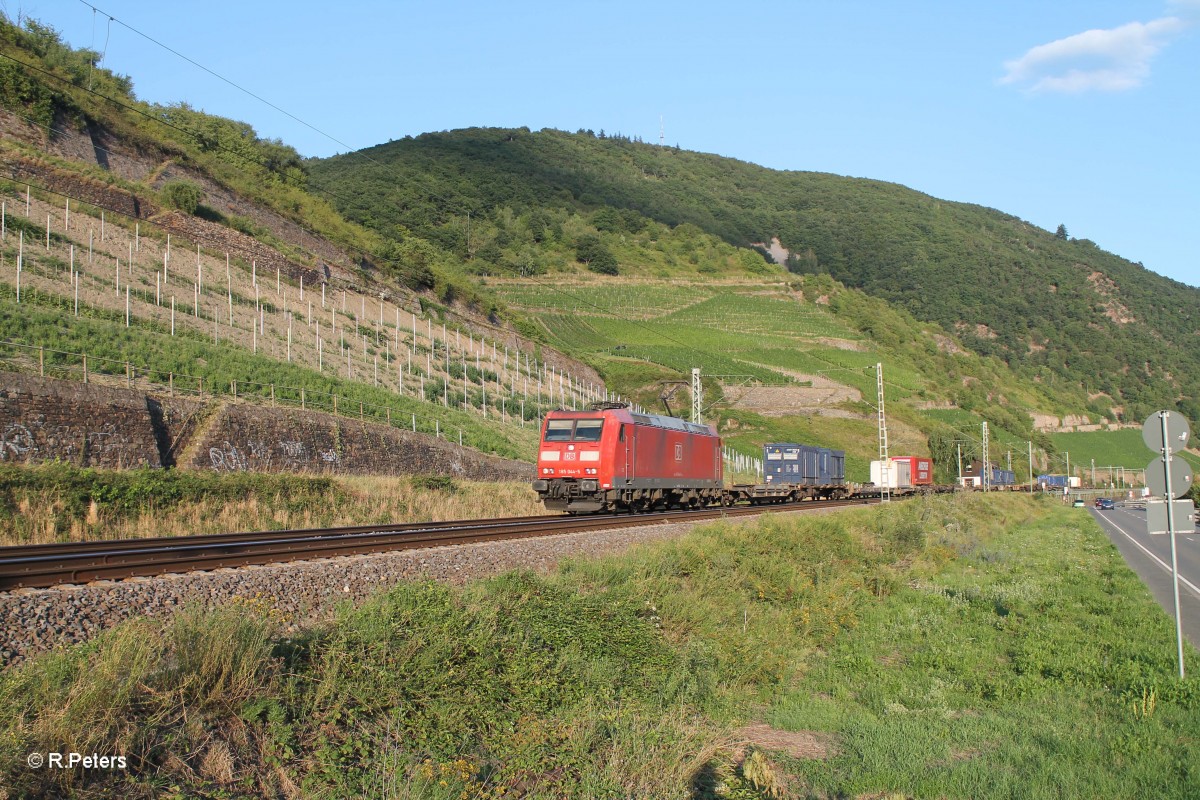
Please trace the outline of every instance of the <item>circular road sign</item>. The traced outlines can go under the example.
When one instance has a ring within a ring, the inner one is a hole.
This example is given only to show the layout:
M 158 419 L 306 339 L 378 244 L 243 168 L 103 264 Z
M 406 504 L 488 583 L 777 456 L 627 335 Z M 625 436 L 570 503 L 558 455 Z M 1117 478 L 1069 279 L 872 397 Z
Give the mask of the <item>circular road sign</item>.
M 1170 491 L 1177 499 L 1187 492 L 1193 480 L 1193 474 L 1191 466 L 1186 461 L 1172 456 L 1170 460 L 1171 474 Z M 1147 487 L 1156 495 L 1165 497 L 1167 493 L 1166 471 L 1164 460 L 1158 456 L 1147 465 L 1145 473 Z
M 1164 448 L 1162 426 L 1159 414 L 1166 414 L 1166 434 L 1172 451 L 1183 450 L 1186 446 L 1191 433 L 1187 420 L 1177 412 L 1169 411 L 1152 413 L 1146 420 L 1143 426 L 1143 440 L 1147 447 L 1153 451 L 1160 452 Z

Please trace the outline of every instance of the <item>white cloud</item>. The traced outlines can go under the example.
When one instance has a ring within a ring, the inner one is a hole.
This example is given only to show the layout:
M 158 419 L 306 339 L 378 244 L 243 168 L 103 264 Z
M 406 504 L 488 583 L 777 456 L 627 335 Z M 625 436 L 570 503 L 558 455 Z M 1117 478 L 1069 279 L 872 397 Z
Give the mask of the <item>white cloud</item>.
M 1151 59 L 1176 36 L 1190 25 L 1180 17 L 1168 16 L 1145 23 L 1133 22 L 1111 29 L 1094 29 L 1034 47 L 1019 58 L 1005 63 L 1007 74 L 1000 79 L 1000 83 L 1027 86 L 1030 90 L 1075 93 L 1091 90 L 1118 91 L 1136 88 L 1149 76 Z

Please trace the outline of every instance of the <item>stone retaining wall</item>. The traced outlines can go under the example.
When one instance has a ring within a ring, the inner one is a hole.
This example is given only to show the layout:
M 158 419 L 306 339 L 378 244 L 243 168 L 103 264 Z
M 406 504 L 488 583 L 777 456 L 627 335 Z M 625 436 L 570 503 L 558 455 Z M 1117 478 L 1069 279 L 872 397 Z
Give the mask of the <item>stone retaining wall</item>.
M 221 408 L 191 452 L 186 468 L 237 471 L 370 474 L 385 475 L 417 473 L 455 476 L 475 480 L 532 480 L 533 465 L 492 457 L 425 434 L 413 433 L 383 424 L 351 420 L 323 413 L 284 408 L 267 408 L 229 402 Z
M 159 212 L 157 207 L 151 202 L 124 189 L 78 175 L 29 158 L 15 156 L 10 158 L 6 177 L 18 182 L 26 181 L 45 189 L 113 211 L 135 219 L 146 219 Z
M 80 465 L 110 468 L 157 467 L 162 465 L 158 442 L 145 395 L 135 392 L 5 373 L 0 383 L 0 464 L 30 464 L 59 459 Z
M 413 473 L 455 476 L 475 480 L 532 480 L 533 465 L 490 456 L 432 436 L 406 431 L 383 424 L 352 420 L 320 412 L 255 406 L 250 404 L 149 394 L 143 391 L 5 373 L 0 376 L 0 464 L 35 464 L 58 459 L 83 466 L 117 468 L 176 466 L 204 470 L 396 475 Z

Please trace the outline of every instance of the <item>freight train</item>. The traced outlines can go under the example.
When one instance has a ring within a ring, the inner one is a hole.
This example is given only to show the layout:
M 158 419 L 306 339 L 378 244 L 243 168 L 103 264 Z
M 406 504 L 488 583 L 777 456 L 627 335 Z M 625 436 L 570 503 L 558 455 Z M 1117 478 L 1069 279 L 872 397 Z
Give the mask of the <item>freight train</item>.
M 537 476 L 532 485 L 547 509 L 579 513 L 642 511 L 751 503 L 777 503 L 850 497 L 855 488 L 844 479 L 844 451 L 794 444 L 769 444 L 764 448 L 765 484 L 724 486 L 721 440 L 714 428 L 671 417 L 637 412 L 620 403 L 599 403 L 584 411 L 549 411 L 543 422 L 537 465 Z

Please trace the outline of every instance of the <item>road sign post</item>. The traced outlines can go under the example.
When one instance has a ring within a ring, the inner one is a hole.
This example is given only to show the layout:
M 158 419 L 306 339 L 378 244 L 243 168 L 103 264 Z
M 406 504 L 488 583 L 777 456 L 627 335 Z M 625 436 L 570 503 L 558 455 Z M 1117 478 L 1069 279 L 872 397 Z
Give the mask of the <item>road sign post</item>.
M 1170 525 L 1168 519 L 1168 504 L 1164 502 L 1151 502 L 1146 504 L 1147 513 L 1148 531 L 1151 535 L 1168 533 Z M 1174 520 L 1178 525 L 1181 521 L 1185 524 L 1191 520 L 1195 510 L 1195 506 L 1191 500 L 1175 500 L 1170 503 Z
M 1150 450 L 1160 453 L 1160 457 L 1153 460 L 1148 466 L 1146 472 L 1146 485 L 1153 491 L 1162 495 L 1165 499 L 1166 529 L 1170 542 L 1172 575 L 1179 675 L 1182 680 L 1185 676 L 1176 543 L 1176 497 L 1186 492 L 1192 481 L 1192 473 L 1189 465 L 1173 456 L 1174 451 L 1185 448 L 1190 436 L 1190 428 L 1186 419 L 1177 413 L 1163 410 L 1151 415 L 1145 422 L 1143 428 L 1143 441 Z M 1148 532 L 1153 532 L 1154 524 L 1148 509 L 1147 520 Z

